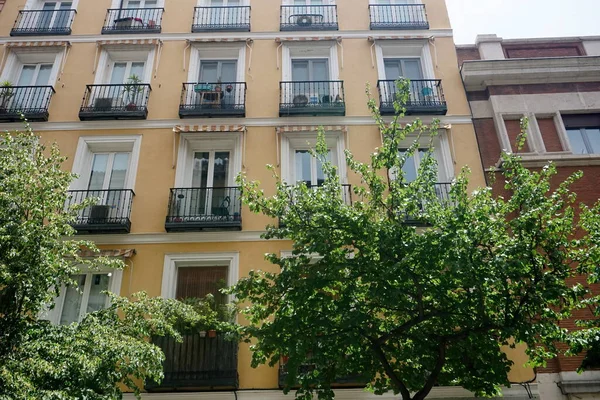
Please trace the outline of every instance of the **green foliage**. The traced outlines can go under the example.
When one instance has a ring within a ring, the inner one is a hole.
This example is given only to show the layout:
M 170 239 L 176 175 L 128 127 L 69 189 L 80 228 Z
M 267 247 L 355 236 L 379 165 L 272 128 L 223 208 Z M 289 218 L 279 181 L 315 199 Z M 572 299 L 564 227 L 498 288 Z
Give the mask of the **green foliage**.
M 586 273 L 596 280 L 600 263 L 600 203 L 593 208 L 575 205 L 575 194 L 568 188 L 581 174 L 576 174 L 557 186 L 552 179 L 557 169 L 551 164 L 536 172 L 524 168 L 518 155 L 503 154 L 499 183 L 511 196 L 495 196 L 489 187 L 468 193 L 468 169 L 464 169 L 452 184 L 448 199 L 442 199 L 436 191 L 437 171 L 432 145 L 439 123 L 426 126 L 418 120 L 406 125 L 400 124 L 409 90 L 407 82 L 398 82 L 397 114 L 389 124 L 382 119 L 370 94 L 369 106 L 382 133 L 383 145 L 363 164 L 346 151 L 348 168 L 361 179 L 361 185 L 353 188 L 353 204 L 343 201 L 338 170 L 326 160 L 327 147 L 321 131 L 313 155 L 323 161 L 326 180 L 318 189 L 284 183 L 277 177 L 277 193 L 267 197 L 257 184 L 240 175 L 244 201 L 252 210 L 280 220 L 279 227 L 269 226 L 265 238 L 291 239 L 293 251 L 291 258 L 269 253 L 268 260 L 280 267 L 280 273 L 253 271 L 232 290 L 239 300 L 249 304 L 243 312 L 251 324 L 243 330 L 248 340 L 252 339 L 253 365 L 278 363 L 281 357 L 288 359 L 287 391 L 298 383 L 297 399 L 311 399 L 314 392 L 321 399 L 333 399 L 332 382 L 338 376 L 363 375 L 371 382 L 370 389 L 378 395 L 391 390 L 406 399 L 424 400 L 434 385 L 460 385 L 482 396 L 497 396 L 500 386 L 508 384 L 507 373 L 513 364 L 500 349 L 512 341 L 528 344 L 532 364 L 539 365 L 559 352 L 554 343 L 572 338 L 557 322 L 572 315 L 573 310 L 582 307 L 587 291 L 583 286 L 567 284 L 567 279 Z M 409 156 L 418 150 L 420 138 L 431 137 L 429 153 L 422 159 L 416 180 L 408 183 L 401 169 Z M 404 156 L 398 156 L 402 139 L 418 137 Z M 421 229 L 406 223 L 407 215 L 421 224 Z M 580 348 L 585 348 L 589 336 L 581 332 Z
M 79 323 L 57 326 L 37 318 L 58 294 L 61 286 L 76 284 L 71 277 L 83 268 L 94 270 L 99 267 L 124 268 L 121 260 L 102 258 L 80 258 L 81 248 L 97 250 L 93 243 L 69 239 L 75 232 L 71 226 L 77 211 L 93 203 L 93 198 L 67 210 L 68 187 L 75 176 L 60 169 L 66 158 L 60 156 L 58 146 L 45 147 L 27 125 L 26 131 L 1 134 L 0 143 L 0 399 L 118 399 L 122 397 L 119 382 L 139 394 L 138 383 L 146 379 L 161 380 L 164 354 L 147 338 L 166 335 L 182 338 L 175 327 L 201 327 L 215 325 L 216 312 L 197 313 L 193 307 L 174 300 L 151 298 L 142 293 L 134 295 L 134 300 L 112 296 L 110 308 L 89 314 Z

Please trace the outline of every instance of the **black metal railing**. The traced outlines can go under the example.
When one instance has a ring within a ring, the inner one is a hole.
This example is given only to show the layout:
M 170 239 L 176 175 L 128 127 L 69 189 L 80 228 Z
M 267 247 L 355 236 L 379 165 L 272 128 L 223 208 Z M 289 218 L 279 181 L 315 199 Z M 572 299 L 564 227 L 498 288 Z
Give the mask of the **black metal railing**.
M 280 31 L 296 31 L 319 30 L 338 30 L 337 5 L 290 5 L 288 6 L 281 6 L 280 21 Z
M 192 28 L 192 32 L 223 31 L 250 31 L 250 16 L 251 10 L 250 6 L 214 6 L 210 7 L 195 7 L 194 18 Z
M 209 228 L 224 228 L 241 229 L 242 224 L 241 211 L 242 204 L 241 199 L 241 192 L 239 187 L 212 187 L 208 188 L 171 188 L 168 212 L 165 225 L 165 229 L 170 232 L 177 231 L 186 231 L 201 230 Z
M 100 85 L 87 85 L 82 104 L 80 109 L 79 116 L 81 120 L 106 119 L 146 119 L 148 112 L 148 103 L 151 87 L 149 84 L 123 84 L 119 85 L 111 84 L 102 84 Z
M 349 184 L 340 184 L 341 188 L 340 195 L 346 205 L 352 205 L 353 201 L 352 194 L 352 186 Z M 305 182 L 307 187 L 310 189 L 315 189 L 321 186 L 320 184 L 314 185 L 309 182 Z M 279 227 L 282 228 L 286 226 L 285 222 L 280 218 L 278 222 Z M 290 203 L 291 205 L 294 204 L 294 196 L 292 192 Z
M 454 205 L 450 197 L 451 183 L 436 183 L 434 187 L 435 193 L 438 200 L 442 205 L 448 207 Z M 408 213 L 403 213 L 405 216 L 405 223 L 412 225 L 428 225 L 421 221 L 415 216 L 411 215 Z M 422 202 L 418 204 L 418 208 L 423 211 L 427 206 L 427 202 Z
M 70 35 L 72 23 L 76 14 L 76 10 L 72 9 L 64 10 L 23 10 L 19 12 L 10 34 L 12 36 L 54 35 Z
M 359 374 L 353 374 L 351 375 L 336 376 L 332 384 L 337 385 L 342 385 L 347 388 L 348 387 L 365 387 L 369 381 L 365 377 Z M 280 363 L 278 373 L 279 371 L 278 380 L 279 388 L 282 389 L 286 387 L 289 373 L 285 363 Z M 304 374 L 309 373 L 315 370 L 315 364 L 304 364 L 299 367 L 299 372 Z M 297 382 L 293 383 L 292 387 L 297 387 L 299 386 Z
M 241 117 L 245 116 L 246 86 L 246 82 L 220 82 L 218 83 L 184 83 L 182 91 L 179 112 L 180 118 L 204 116 L 220 116 Z
M 164 8 L 127 8 L 125 9 L 108 9 L 102 29 L 102 34 L 137 33 L 160 33 Z
M 390 5 L 369 5 L 370 21 L 370 29 L 374 30 L 391 29 L 429 29 L 429 25 L 425 5 L 421 4 L 394 4 Z
M 287 82 L 280 82 L 280 116 L 295 115 L 345 115 L 345 102 L 343 81 L 289 81 Z
M 0 87 L 0 122 L 11 122 L 21 120 L 21 113 L 30 121 L 47 121 L 49 116 L 49 106 L 51 98 L 55 91 L 52 86 L 12 86 L 10 87 Z
M 410 94 L 407 102 L 405 106 L 407 115 L 416 114 L 424 114 L 445 115 L 447 112 L 447 106 L 441 84 L 441 80 L 411 80 L 409 84 Z M 397 88 L 395 80 L 380 80 L 377 85 L 379 90 L 380 102 L 380 112 L 384 115 L 395 114 L 394 103 L 397 96 Z
M 79 211 L 73 226 L 79 233 L 101 233 L 106 232 L 125 233 L 129 233 L 131 225 L 130 217 L 133 199 L 135 194 L 132 190 L 126 189 L 112 189 L 108 190 L 75 190 L 69 191 L 69 196 L 66 206 L 67 208 L 73 205 L 81 204 L 85 200 L 89 198 L 96 198 L 96 204 L 85 208 Z
M 197 333 L 193 335 L 184 335 L 183 342 L 179 343 L 171 337 L 158 337 L 151 340 L 165 353 L 164 370 L 164 378 L 160 384 L 151 381 L 146 383 L 146 390 L 150 391 L 155 390 L 198 388 L 238 388 L 238 374 L 237 370 L 238 358 L 238 343 L 225 339 L 225 334 L 218 332 L 215 337 L 202 336 Z

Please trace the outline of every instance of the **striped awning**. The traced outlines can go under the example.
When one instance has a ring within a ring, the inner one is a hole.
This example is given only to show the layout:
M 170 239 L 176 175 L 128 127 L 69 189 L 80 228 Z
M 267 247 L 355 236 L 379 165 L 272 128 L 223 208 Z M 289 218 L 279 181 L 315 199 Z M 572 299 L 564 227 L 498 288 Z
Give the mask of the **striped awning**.
M 245 125 L 176 125 L 172 130 L 177 133 L 196 132 L 243 132 L 247 129 Z
M 277 43 L 293 41 L 291 42 L 319 41 L 341 41 L 342 37 L 338 36 L 336 37 L 331 36 L 327 37 L 288 37 L 274 38 Z
M 125 40 L 102 40 L 97 42 L 99 46 L 114 45 L 155 45 L 159 44 L 159 39 L 129 39 Z
M 378 40 L 397 40 L 416 39 L 428 39 L 432 36 L 422 35 L 401 35 L 403 36 L 397 35 L 390 35 L 386 36 L 370 36 L 368 37 L 368 41 L 372 42 Z
M 249 38 L 193 38 L 195 39 L 188 40 L 188 42 L 193 43 L 214 43 L 233 42 L 247 42 L 253 40 Z
M 93 252 L 87 249 L 79 251 L 79 256 L 83 258 L 100 257 L 111 257 L 126 258 L 130 258 L 137 253 L 135 249 L 113 249 L 101 250 L 98 252 Z
M 60 47 L 65 47 L 70 46 L 70 41 L 15 41 L 13 42 L 6 42 L 5 45 L 7 47 Z
M 312 125 L 310 126 L 281 126 L 276 128 L 277 133 L 283 133 L 298 132 L 296 133 L 305 132 L 316 132 L 321 126 Z M 327 132 L 328 131 L 336 131 L 346 133 L 348 127 L 339 125 L 334 126 L 333 124 L 328 126 L 322 126 L 323 130 Z

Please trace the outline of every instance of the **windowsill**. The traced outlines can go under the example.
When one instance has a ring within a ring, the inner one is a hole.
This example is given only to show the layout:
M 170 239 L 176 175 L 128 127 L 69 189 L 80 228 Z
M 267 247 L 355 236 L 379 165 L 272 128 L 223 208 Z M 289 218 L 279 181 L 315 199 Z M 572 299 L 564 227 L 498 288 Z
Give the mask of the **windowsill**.
M 594 166 L 600 166 L 600 154 L 573 154 L 569 152 L 549 152 L 551 153 L 538 154 L 534 153 L 520 154 L 524 167 L 531 168 L 542 167 L 546 165 L 551 161 L 558 167 L 571 167 Z M 502 160 L 500 159 L 497 164 L 498 168 L 502 166 Z

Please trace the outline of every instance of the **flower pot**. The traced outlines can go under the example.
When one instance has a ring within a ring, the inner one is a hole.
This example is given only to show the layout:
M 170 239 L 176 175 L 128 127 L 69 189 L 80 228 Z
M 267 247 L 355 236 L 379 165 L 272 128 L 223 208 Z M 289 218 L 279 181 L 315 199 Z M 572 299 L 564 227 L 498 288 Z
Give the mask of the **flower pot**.
M 217 334 L 217 331 L 215 330 L 209 330 L 208 333 L 208 337 L 211 338 L 216 338 Z
M 200 337 L 202 338 L 206 337 L 207 333 L 206 331 L 200 331 L 199 334 Z
M 137 107 L 135 103 L 131 103 L 127 105 L 126 108 L 127 111 L 136 111 L 137 109 Z

